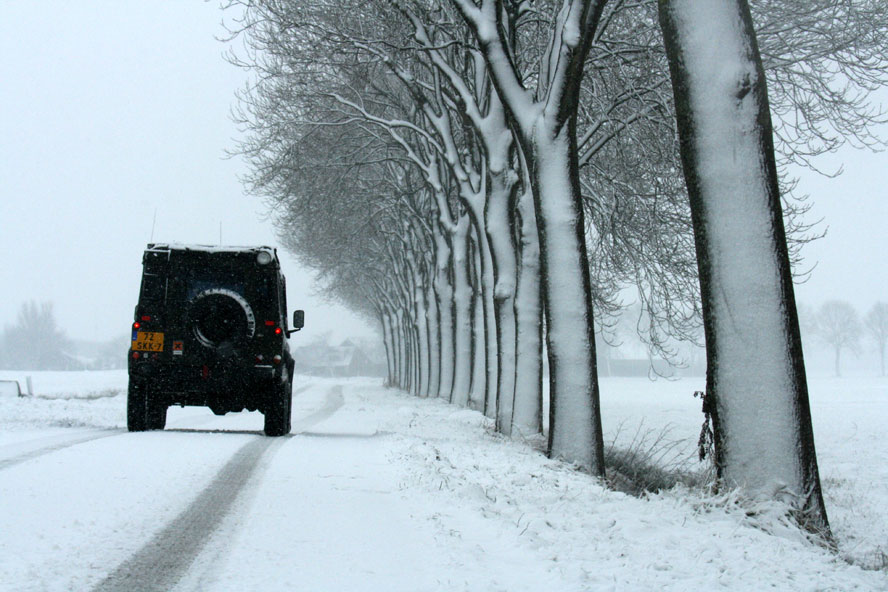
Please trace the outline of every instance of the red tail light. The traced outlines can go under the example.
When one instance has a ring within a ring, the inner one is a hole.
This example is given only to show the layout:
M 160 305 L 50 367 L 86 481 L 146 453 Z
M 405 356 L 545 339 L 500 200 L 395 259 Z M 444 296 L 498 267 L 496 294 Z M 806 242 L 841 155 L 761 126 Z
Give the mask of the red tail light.
M 281 335 L 283 331 L 282 332 L 282 328 L 278 327 L 275 330 L 275 334 L 277 335 Z
M 139 329 L 141 326 L 140 321 L 139 323 L 138 321 L 133 323 L 133 328 L 135 329 Z
M 151 316 L 145 315 L 141 317 L 142 322 L 143 321 L 151 321 Z

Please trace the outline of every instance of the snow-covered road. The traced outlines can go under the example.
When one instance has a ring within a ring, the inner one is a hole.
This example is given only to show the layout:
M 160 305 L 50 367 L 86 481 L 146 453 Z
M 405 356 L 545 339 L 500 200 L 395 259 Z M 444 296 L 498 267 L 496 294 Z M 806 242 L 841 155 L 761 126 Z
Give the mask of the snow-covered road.
M 691 590 L 716 587 L 739 590 L 888 590 L 886 571 L 865 571 L 812 544 L 768 507 L 754 515 L 727 500 L 681 489 L 639 499 L 606 488 L 589 477 L 542 456 L 529 445 L 501 439 L 480 414 L 384 389 L 369 381 L 305 380 L 294 398 L 293 434 L 284 438 L 264 438 L 261 414 L 245 413 L 217 417 L 200 408 L 171 409 L 165 432 L 126 433 L 124 379 L 116 388 L 60 388 L 47 399 L 0 400 L 0 574 L 0 590 L 218 590 L 443 590 Z M 830 444 L 846 439 L 818 433 L 826 444 L 820 452 L 848 464 L 828 463 L 833 516 L 848 544 L 880 548 L 887 511 L 878 507 L 886 496 L 845 489 L 854 477 L 853 459 Z M 639 424 L 633 405 L 655 406 L 656 396 L 645 395 L 643 383 L 613 382 L 633 402 L 605 409 L 619 423 Z M 699 403 L 682 395 L 662 402 L 661 412 L 677 430 L 694 434 L 699 425 L 696 414 L 681 423 L 682 407 L 692 411 Z M 854 438 L 867 436 L 864 413 L 838 423 L 855 422 Z M 685 383 L 660 384 L 661 397 L 689 389 Z M 849 518 L 851 505 L 874 523 L 866 527 Z M 855 493 L 846 508 L 835 493 Z M 885 452 L 880 442 L 867 455 Z
M 440 525 L 427 519 L 428 504 L 405 491 L 401 473 L 390 463 L 391 433 L 379 432 L 376 419 L 363 408 L 335 416 L 344 403 L 342 384 L 299 388 L 294 400 L 293 433 L 288 438 L 265 438 L 261 432 L 262 418 L 257 414 L 234 414 L 218 418 L 196 409 L 170 409 L 167 431 L 131 434 L 119 429 L 75 429 L 34 438 L 30 432 L 0 448 L 0 487 L 7 511 L 20 502 L 28 511 L 5 513 L 0 522 L 4 545 L 0 588 L 10 584 L 10 590 L 329 590 L 406 590 L 498 589 L 499 574 L 486 584 L 460 573 L 460 566 L 502 560 L 498 554 L 479 558 L 477 548 L 448 548 L 449 540 L 440 539 Z M 509 570 L 501 564 L 491 566 L 491 574 Z M 516 568 L 533 557 L 514 557 Z

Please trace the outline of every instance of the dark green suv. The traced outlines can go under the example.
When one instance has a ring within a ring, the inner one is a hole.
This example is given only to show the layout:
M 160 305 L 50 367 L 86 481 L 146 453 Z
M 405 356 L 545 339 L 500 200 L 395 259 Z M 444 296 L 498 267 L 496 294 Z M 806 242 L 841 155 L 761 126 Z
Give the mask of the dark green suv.
M 269 437 L 289 434 L 294 361 L 286 339 L 304 326 L 304 312 L 294 311 L 292 327 L 287 324 L 286 287 L 275 248 L 266 247 L 215 247 L 198 245 L 148 244 L 143 256 L 143 272 L 139 300 L 136 308 L 128 360 L 129 377 L 127 421 L 129 431 L 159 430 L 165 427 L 167 408 L 172 405 L 208 406 L 216 415 L 245 410 L 258 410 L 264 414 L 264 431 Z

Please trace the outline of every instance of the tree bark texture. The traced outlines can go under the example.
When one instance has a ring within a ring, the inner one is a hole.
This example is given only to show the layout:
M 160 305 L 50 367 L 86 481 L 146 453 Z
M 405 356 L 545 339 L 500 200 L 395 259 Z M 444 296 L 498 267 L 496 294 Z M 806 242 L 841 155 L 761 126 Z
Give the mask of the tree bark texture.
M 659 8 L 674 90 L 682 161 L 689 194 L 697 252 L 707 350 L 707 403 L 712 413 L 717 471 L 721 481 L 729 487 L 739 487 L 754 497 L 786 501 L 793 506 L 801 524 L 828 537 L 829 527 L 820 487 L 799 328 L 781 206 L 766 83 L 747 0 L 660 0 Z

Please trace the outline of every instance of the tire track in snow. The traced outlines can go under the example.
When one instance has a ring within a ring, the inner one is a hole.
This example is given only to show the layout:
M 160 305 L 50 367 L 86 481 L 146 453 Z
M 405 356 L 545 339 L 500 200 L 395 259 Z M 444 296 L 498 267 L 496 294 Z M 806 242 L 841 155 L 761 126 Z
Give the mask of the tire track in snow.
M 276 449 L 285 442 L 287 438 L 270 438 L 260 437 L 241 447 L 219 472 L 213 480 L 190 505 L 130 558 L 121 564 L 93 589 L 97 592 L 126 591 L 169 591 L 187 570 L 231 508 L 238 495 L 244 488 L 259 465 L 259 461 L 269 449 Z
M 41 447 L 9 458 L 0 460 L 0 471 L 24 462 L 35 459 L 48 454 L 91 441 L 113 436 L 120 435 L 126 432 L 119 430 L 108 430 L 101 433 L 93 433 L 67 439 L 61 442 Z
M 226 463 L 213 480 L 190 505 L 132 556 L 121 564 L 93 588 L 93 592 L 166 591 L 172 589 L 187 571 L 231 509 L 235 501 L 248 484 L 264 456 L 270 459 L 274 452 L 287 441 L 287 437 L 273 438 L 261 437 L 246 444 Z M 324 407 L 292 423 L 297 433 L 329 417 L 343 405 L 342 386 L 337 386 L 328 391 Z
M 312 426 L 330 417 L 344 404 L 343 389 L 340 384 L 331 388 L 327 393 L 324 406 L 320 409 L 292 423 L 291 434 L 300 434 Z

